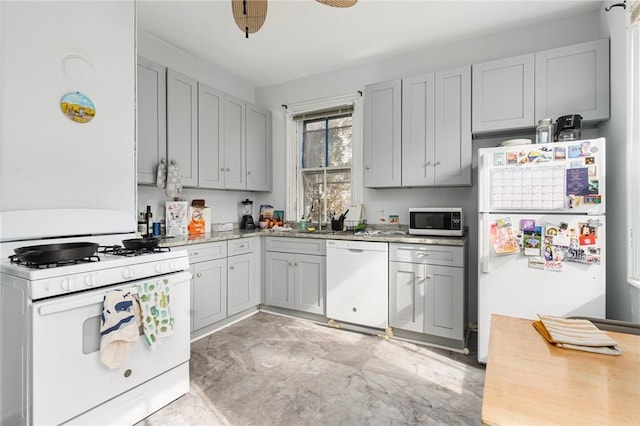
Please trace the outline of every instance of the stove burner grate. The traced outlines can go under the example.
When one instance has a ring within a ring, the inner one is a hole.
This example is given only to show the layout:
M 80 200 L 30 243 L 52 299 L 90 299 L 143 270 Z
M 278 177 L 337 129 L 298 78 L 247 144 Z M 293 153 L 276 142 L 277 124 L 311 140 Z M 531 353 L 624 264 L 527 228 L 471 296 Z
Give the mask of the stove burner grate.
M 114 255 L 119 256 L 136 256 L 148 254 L 160 253 L 169 252 L 171 251 L 169 247 L 164 247 L 142 248 L 131 249 L 118 245 L 111 246 L 100 246 L 98 249 L 98 253 Z
M 9 258 L 11 263 L 23 266 L 34 269 L 44 269 L 67 266 L 72 265 L 84 263 L 95 262 L 100 261 L 100 258 L 96 255 L 87 256 L 83 258 L 66 260 L 56 262 L 48 263 L 31 262 L 22 260 L 16 255 L 10 255 Z

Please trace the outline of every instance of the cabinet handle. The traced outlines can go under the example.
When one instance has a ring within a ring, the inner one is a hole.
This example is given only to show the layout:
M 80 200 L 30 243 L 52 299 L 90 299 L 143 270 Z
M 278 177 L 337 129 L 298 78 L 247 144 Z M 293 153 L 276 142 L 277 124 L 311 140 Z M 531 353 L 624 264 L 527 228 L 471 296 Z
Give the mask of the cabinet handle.
M 247 175 L 251 175 L 251 172 L 249 171 L 247 171 Z
M 368 163 L 366 166 L 365 164 L 365 169 L 369 170 L 370 169 L 370 165 Z
M 202 273 L 197 273 L 196 276 L 200 278 L 201 276 L 202 278 Z
M 195 256 L 199 255 L 199 252 L 193 252 L 189 255 Z
M 229 172 L 230 170 L 230 168 L 226 168 L 226 171 Z
M 426 167 L 427 166 L 431 165 L 431 161 L 429 161 L 426 163 Z
M 293 263 L 292 262 L 288 262 L 288 263 L 289 266 L 293 266 Z
M 428 274 L 427 276 L 426 274 L 426 279 L 431 279 L 432 277 L 432 275 Z
M 422 278 L 422 276 L 420 275 L 418 275 L 416 276 L 417 280 L 421 280 Z
M 435 161 L 437 162 L 433 165 L 436 166 L 437 166 L 441 164 L 440 161 Z
M 221 170 L 219 171 L 223 171 L 224 172 L 225 171 L 224 167 L 219 169 Z
M 296 262 L 295 261 L 294 266 L 298 267 L 296 266 L 299 266 L 299 264 L 300 263 Z
M 232 265 L 230 266 L 229 267 L 230 270 L 234 270 L 234 266 Z
M 357 312 L 357 308 L 355 307 L 353 307 L 352 310 L 353 312 Z
M 418 257 L 429 256 L 429 253 L 425 252 L 417 252 L 416 255 Z

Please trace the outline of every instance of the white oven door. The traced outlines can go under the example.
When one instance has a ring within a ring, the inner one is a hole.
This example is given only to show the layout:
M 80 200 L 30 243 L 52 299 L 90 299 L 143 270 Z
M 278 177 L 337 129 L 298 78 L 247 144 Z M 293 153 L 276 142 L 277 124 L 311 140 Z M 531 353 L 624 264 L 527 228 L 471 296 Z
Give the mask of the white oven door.
M 108 291 L 135 287 L 136 282 L 100 289 L 93 291 L 37 302 L 32 305 L 32 346 L 31 407 L 32 413 L 31 424 L 60 424 L 152 378 L 189 360 L 190 356 L 190 272 L 181 272 L 165 276 L 172 284 L 170 306 L 175 320 L 174 333 L 164 339 L 156 349 L 150 349 L 142 336 L 130 346 L 125 356 L 123 365 L 117 369 L 110 369 L 100 362 L 100 321 L 104 296 Z

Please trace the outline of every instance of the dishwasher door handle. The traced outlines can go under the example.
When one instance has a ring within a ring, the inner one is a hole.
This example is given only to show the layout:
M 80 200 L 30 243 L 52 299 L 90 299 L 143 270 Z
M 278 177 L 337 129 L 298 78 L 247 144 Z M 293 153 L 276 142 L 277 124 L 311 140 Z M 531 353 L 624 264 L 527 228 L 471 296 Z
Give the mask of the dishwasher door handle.
M 365 251 L 364 249 L 349 248 L 347 249 L 349 252 L 360 253 L 361 253 Z

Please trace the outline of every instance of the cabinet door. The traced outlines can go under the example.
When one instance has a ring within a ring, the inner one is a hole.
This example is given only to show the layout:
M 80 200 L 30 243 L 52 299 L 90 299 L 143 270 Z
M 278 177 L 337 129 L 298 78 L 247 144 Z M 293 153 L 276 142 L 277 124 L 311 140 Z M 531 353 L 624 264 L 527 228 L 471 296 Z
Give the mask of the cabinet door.
M 401 81 L 400 79 L 365 86 L 364 113 L 364 187 L 401 187 Z
M 442 72 L 435 72 L 435 135 L 436 139 L 434 161 L 435 159 L 435 185 L 471 185 L 472 154 L 471 133 L 470 65 Z
M 609 118 L 609 38 L 539 52 L 535 53 L 535 90 L 536 106 L 535 111 L 536 121 L 545 118 L 556 118 L 564 115 L 579 114 L 583 117 L 583 121 L 597 121 Z
M 225 133 L 224 145 L 225 187 L 228 189 L 246 189 L 246 159 L 245 154 L 246 148 L 245 125 L 245 102 L 236 98 L 225 96 L 224 121 L 224 135 Z
M 167 153 L 168 162 L 174 161 L 180 169 L 181 180 L 182 186 L 198 186 L 198 168 L 197 101 L 197 81 L 168 68 L 167 75 Z
M 193 265 L 192 294 L 192 331 L 196 330 L 226 318 L 227 314 L 227 259 L 218 259 L 204 262 Z
M 425 306 L 424 313 L 425 317 L 424 328 L 425 333 L 452 339 L 460 340 L 464 339 L 464 279 L 463 268 L 458 268 L 438 266 L 426 266 L 425 289 Z
M 166 131 L 166 68 L 138 56 L 137 69 L 137 169 L 138 183 L 149 184 L 156 184 L 157 168 L 161 160 L 166 160 L 166 148 L 167 144 Z
M 224 138 L 224 97 L 223 93 L 208 86 L 198 82 L 198 150 L 199 154 L 198 161 L 198 173 L 199 177 L 198 182 L 199 187 L 216 189 L 220 189 L 224 188 L 224 146 L 223 142 Z
M 227 305 L 228 303 L 228 316 L 232 315 L 254 306 L 255 294 L 255 287 L 254 283 L 255 277 L 255 262 L 253 252 L 228 258 Z
M 325 315 L 325 310 L 324 296 L 325 288 L 325 256 L 303 255 L 296 255 L 294 264 L 295 274 L 295 292 L 294 290 L 295 298 L 294 307 L 296 310 Z
M 247 104 L 246 109 L 246 144 L 247 148 L 246 155 L 246 189 L 256 191 L 271 191 L 272 187 L 272 164 L 271 133 L 271 112 L 251 104 Z
M 473 65 L 472 74 L 472 131 L 475 133 L 491 131 L 524 128 L 534 126 L 536 122 L 534 116 L 534 67 L 535 55 L 532 53 Z
M 422 186 L 434 184 L 434 147 L 435 137 L 434 122 L 435 118 L 434 109 L 435 102 L 434 73 L 429 73 L 414 77 L 402 79 L 402 186 Z
M 289 253 L 265 252 L 265 304 L 287 308 L 294 309 L 294 255 Z
M 389 326 L 421 333 L 424 332 L 424 297 L 425 275 L 425 265 L 411 263 L 395 262 L 389 262 Z

